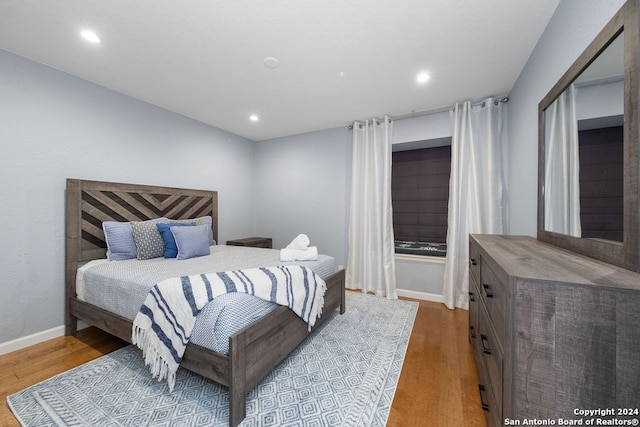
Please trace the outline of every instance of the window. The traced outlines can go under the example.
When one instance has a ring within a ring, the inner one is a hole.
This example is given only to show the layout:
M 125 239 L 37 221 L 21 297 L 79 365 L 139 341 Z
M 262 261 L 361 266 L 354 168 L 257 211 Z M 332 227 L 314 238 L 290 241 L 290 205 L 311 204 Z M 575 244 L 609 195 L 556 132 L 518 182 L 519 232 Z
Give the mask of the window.
M 392 155 L 392 195 L 394 231 L 396 242 L 396 252 L 407 253 L 444 256 L 446 252 L 446 241 L 448 218 L 449 181 L 451 166 L 451 138 L 445 138 L 434 141 L 425 141 L 439 146 L 399 151 L 394 151 Z M 436 250 L 414 245 L 409 242 L 424 242 L 440 244 Z
M 623 126 L 606 127 L 579 131 L 580 205 L 580 212 L 582 232 L 582 237 L 603 239 L 621 242 L 623 238 Z

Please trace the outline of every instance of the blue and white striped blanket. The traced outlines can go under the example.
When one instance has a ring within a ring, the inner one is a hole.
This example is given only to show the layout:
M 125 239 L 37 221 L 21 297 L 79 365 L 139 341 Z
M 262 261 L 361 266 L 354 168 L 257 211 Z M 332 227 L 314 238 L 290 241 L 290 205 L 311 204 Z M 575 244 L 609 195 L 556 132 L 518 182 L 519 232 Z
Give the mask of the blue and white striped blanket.
M 325 282 L 310 269 L 303 266 L 278 266 L 257 268 L 179 277 L 164 280 L 153 287 L 146 298 L 133 323 L 132 342 L 143 350 L 144 361 L 150 368 L 153 377 L 162 380 L 166 378 L 171 392 L 175 384 L 175 376 L 191 334 L 197 316 L 204 306 L 217 296 L 231 292 L 243 292 L 288 307 L 312 327 L 322 311 L 326 286 Z

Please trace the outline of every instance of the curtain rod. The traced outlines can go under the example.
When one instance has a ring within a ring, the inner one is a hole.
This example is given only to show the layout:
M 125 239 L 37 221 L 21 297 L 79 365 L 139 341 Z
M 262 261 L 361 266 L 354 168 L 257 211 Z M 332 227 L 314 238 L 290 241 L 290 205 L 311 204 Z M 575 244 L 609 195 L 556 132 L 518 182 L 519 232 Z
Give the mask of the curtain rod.
M 399 115 L 394 117 L 390 117 L 391 120 L 400 120 L 430 115 L 441 113 L 453 109 L 456 105 L 450 105 L 452 106 L 437 108 L 438 109 L 427 110 Z M 494 101 L 494 105 L 498 105 L 500 103 L 507 103 L 510 99 L 506 96 L 502 96 L 500 97 L 495 97 Z M 478 101 L 472 101 L 472 106 L 480 105 L 484 108 L 486 101 L 484 100 L 480 100 Z M 348 125 L 348 129 L 351 130 L 353 129 L 353 123 Z

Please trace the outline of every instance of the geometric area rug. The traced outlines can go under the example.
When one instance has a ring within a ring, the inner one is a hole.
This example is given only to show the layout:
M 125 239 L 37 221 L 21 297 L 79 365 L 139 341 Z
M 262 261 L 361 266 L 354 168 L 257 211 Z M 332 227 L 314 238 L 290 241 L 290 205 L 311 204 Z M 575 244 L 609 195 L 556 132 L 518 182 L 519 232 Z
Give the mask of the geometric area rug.
M 240 426 L 385 426 L 389 414 L 418 306 L 415 302 L 393 300 L 347 291 L 347 308 L 344 315 L 334 314 L 299 346 L 247 396 L 247 416 Z M 228 389 L 182 368 L 178 370 L 174 391 L 170 393 L 165 382 L 152 379 L 139 350 L 133 346 L 127 346 L 7 397 L 10 408 L 23 426 L 228 426 Z

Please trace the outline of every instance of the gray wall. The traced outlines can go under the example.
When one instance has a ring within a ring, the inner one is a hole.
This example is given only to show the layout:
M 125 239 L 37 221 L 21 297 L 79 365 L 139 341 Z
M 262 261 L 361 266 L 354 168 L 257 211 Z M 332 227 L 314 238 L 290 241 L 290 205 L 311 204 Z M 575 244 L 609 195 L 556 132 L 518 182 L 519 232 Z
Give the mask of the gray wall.
M 255 188 L 256 230 L 258 234 L 273 238 L 274 248 L 283 248 L 300 233 L 308 234 L 312 246 L 317 246 L 319 251 L 336 257 L 338 264 L 346 265 L 351 166 L 351 134 L 346 125 L 344 127 L 258 142 L 256 148 L 256 183 Z
M 508 213 L 510 234 L 522 234 L 535 236 L 537 228 L 537 164 L 538 104 L 616 12 L 624 4 L 624 0 L 562 0 L 510 93 L 509 112 L 509 198 Z
M 255 143 L 242 138 L 133 99 L 7 52 L 0 49 L 0 175 L 2 183 L 0 190 L 1 221 L 0 260 L 0 343 L 64 325 L 64 190 L 66 177 L 219 190 L 219 216 L 220 240 L 254 234 L 254 165 Z

